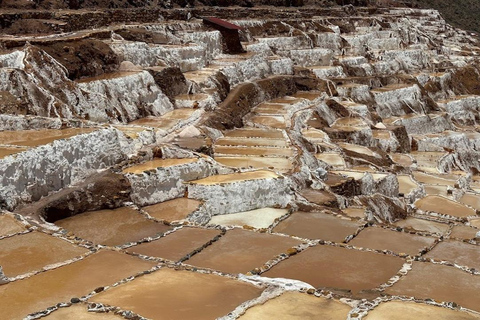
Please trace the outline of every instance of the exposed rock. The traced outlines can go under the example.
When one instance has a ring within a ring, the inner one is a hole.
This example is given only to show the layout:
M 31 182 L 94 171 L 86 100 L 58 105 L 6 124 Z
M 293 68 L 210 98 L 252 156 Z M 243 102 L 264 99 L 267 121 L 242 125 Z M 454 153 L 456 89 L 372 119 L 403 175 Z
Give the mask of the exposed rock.
M 123 175 L 107 170 L 90 177 L 80 183 L 62 190 L 46 197 L 35 203 L 18 208 L 15 212 L 26 216 L 31 216 L 40 222 L 40 217 L 51 223 L 84 212 L 105 209 L 113 209 L 121 206 L 126 202 L 130 201 L 131 185 Z

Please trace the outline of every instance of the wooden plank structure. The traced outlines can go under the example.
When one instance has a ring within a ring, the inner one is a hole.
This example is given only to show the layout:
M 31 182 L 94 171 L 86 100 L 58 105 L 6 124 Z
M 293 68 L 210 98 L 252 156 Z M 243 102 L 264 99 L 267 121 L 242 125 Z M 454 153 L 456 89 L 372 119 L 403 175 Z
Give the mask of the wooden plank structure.
M 223 40 L 222 43 L 223 48 L 223 52 L 229 54 L 235 54 L 247 52 L 242 47 L 239 35 L 239 30 L 243 30 L 241 27 L 224 20 L 214 17 L 204 17 L 203 20 L 204 24 L 214 28 L 219 31 L 222 35 Z

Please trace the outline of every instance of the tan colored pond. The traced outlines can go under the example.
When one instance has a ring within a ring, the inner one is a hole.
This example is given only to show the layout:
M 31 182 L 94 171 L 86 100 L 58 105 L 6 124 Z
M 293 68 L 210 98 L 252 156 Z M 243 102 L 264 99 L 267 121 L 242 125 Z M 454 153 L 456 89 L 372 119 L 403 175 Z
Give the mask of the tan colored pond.
M 471 227 L 465 226 L 454 226 L 450 235 L 451 238 L 456 238 L 465 240 L 469 240 L 475 238 L 476 233 L 480 230 Z
M 270 103 L 266 102 L 261 104 L 254 108 L 254 112 L 257 114 L 268 115 L 286 115 L 288 112 L 288 108 L 291 104 L 277 103 Z
M 83 78 L 79 80 L 77 80 L 77 82 L 82 83 L 104 80 L 108 80 L 125 77 L 133 75 L 140 73 L 140 71 L 122 71 L 118 72 L 104 73 L 98 76 L 93 77 Z
M 426 184 L 425 183 L 424 188 L 426 195 L 437 195 L 447 197 L 448 195 L 448 186 L 442 185 L 430 185 Z
M 272 103 L 289 104 L 294 104 L 302 101 L 302 99 L 297 98 L 289 96 L 284 96 L 286 97 L 278 98 L 271 100 Z
M 178 198 L 171 200 L 167 201 L 153 205 L 141 208 L 145 211 L 152 217 L 156 219 L 165 221 L 169 222 L 182 220 L 187 218 L 187 216 L 198 209 L 201 204 L 201 202 L 197 200 L 185 198 Z
M 322 141 L 328 138 L 328 135 L 323 131 L 317 129 L 311 128 L 302 131 L 302 136 L 310 140 L 315 141 Z
M 30 272 L 40 270 L 45 266 L 65 261 L 82 255 L 88 252 L 86 248 L 79 247 L 68 242 L 52 236 L 39 232 L 34 231 L 26 234 L 18 235 L 0 240 L 0 263 L 6 276 L 11 277 Z
M 275 172 L 267 170 L 258 170 L 246 172 L 212 176 L 202 179 L 189 182 L 193 184 L 210 185 L 224 183 L 230 183 L 249 180 L 278 178 L 279 177 Z
M 143 255 L 162 258 L 177 261 L 193 251 L 201 247 L 216 236 L 220 234 L 220 230 L 195 228 L 183 228 L 173 233 L 154 241 L 141 244 L 127 249 L 128 252 L 141 254 Z
M 336 300 L 324 298 L 297 292 L 286 292 L 278 297 L 270 300 L 263 304 L 255 306 L 247 310 L 247 312 L 238 319 L 241 320 L 276 320 L 280 319 L 299 320 L 316 320 L 321 319 L 325 320 L 346 319 L 351 309 L 351 307 Z
M 410 217 L 406 218 L 408 219 L 397 221 L 399 222 L 393 223 L 397 226 L 404 228 L 410 228 L 419 231 L 431 232 L 443 234 L 449 230 L 449 225 L 447 224 L 426 220 Z
M 2 303 L 2 317 L 11 320 L 22 319 L 29 313 L 40 311 L 61 302 L 69 302 L 72 297 L 81 297 L 91 292 L 96 288 L 109 285 L 134 274 L 147 270 L 153 267 L 156 263 L 146 261 L 122 253 L 103 250 L 80 261 L 52 270 L 38 274 L 29 278 L 5 284 L 0 286 L 0 296 Z
M 18 233 L 24 231 L 26 231 L 26 228 L 12 217 L 7 215 L 0 215 L 0 237 L 4 236 Z
M 297 236 L 303 238 L 329 240 L 327 241 L 339 242 L 343 242 L 347 236 L 355 233 L 360 225 L 359 223 L 324 213 L 316 212 L 295 212 L 274 228 L 274 232 Z
M 419 188 L 419 185 L 412 179 L 410 175 L 397 175 L 397 179 L 399 184 L 399 192 L 404 194 L 406 195 Z
M 414 171 L 416 172 L 413 172 L 413 176 L 417 181 L 422 183 L 435 185 L 438 184 L 438 185 L 451 186 L 453 187 L 456 184 L 456 180 L 450 179 L 445 178 L 438 175 L 426 174 L 418 171 Z
M 238 146 L 259 147 L 263 146 L 270 147 L 288 147 L 287 142 L 283 139 L 261 138 L 251 138 L 247 139 L 243 138 L 220 138 L 214 143 L 218 146 Z
M 34 147 L 47 144 L 60 139 L 66 139 L 78 135 L 92 132 L 97 129 L 91 128 L 69 128 L 67 129 L 52 129 L 32 130 L 10 131 L 0 131 L 0 140 L 2 144 L 6 144 L 18 146 Z
M 258 233 L 240 229 L 234 229 L 229 231 L 216 242 L 191 258 L 184 262 L 187 264 L 221 271 L 234 274 L 241 273 L 245 273 L 263 265 L 264 263 L 282 253 L 286 253 L 289 248 L 301 244 L 301 241 L 285 237 L 262 233 Z
M 262 276 L 277 278 L 277 277 L 295 279 L 306 282 L 317 288 L 335 288 L 351 290 L 354 294 L 362 290 L 373 289 L 386 282 L 399 271 L 405 261 L 397 257 L 374 253 L 324 245 L 319 245 L 308 249 L 278 264 L 268 271 L 262 274 Z
M 112 246 L 121 245 L 126 243 L 140 240 L 146 237 L 151 237 L 165 232 L 171 228 L 161 223 L 149 220 L 137 211 L 128 207 L 124 207 L 112 210 L 104 210 L 87 212 L 64 219 L 56 221 L 55 224 L 73 233 L 78 237 L 91 241 L 96 244 Z
M 274 116 L 272 115 L 270 116 L 257 115 L 250 118 L 250 120 L 254 123 L 255 123 L 273 128 L 281 129 L 285 129 L 287 126 L 285 122 L 285 118 L 282 116 Z
M 405 154 L 393 153 L 394 154 L 390 154 L 392 161 L 399 165 L 406 167 L 411 167 L 409 166 L 413 165 L 413 161 L 411 157 Z
M 331 193 L 325 190 L 304 189 L 299 193 L 309 201 L 320 205 L 322 205 L 336 202 L 337 200 L 333 193 Z
M 285 172 L 289 171 L 293 168 L 293 164 L 289 159 L 282 157 L 272 157 L 250 156 L 216 156 L 215 159 L 218 162 L 226 166 L 237 168 L 249 168 L 251 167 L 257 169 L 271 169 L 276 171 Z
M 469 308 L 476 311 L 480 311 L 480 298 L 478 294 L 480 287 L 480 276 L 473 275 L 454 267 L 436 264 L 420 262 L 413 262 L 413 266 L 406 276 L 402 278 L 394 285 L 386 289 L 387 293 L 393 295 L 402 295 L 415 297 L 419 299 L 425 299 L 430 298 L 440 302 L 455 302 L 462 307 Z
M 227 137 L 235 137 L 256 138 L 261 138 L 280 139 L 284 139 L 283 131 L 279 130 L 266 129 L 254 128 L 246 128 L 244 129 L 237 129 L 229 131 L 224 132 L 224 136 Z
M 458 201 L 462 203 L 468 205 L 477 210 L 480 210 L 480 195 L 476 194 L 469 193 L 465 193 Z
M 424 256 L 438 260 L 444 260 L 455 263 L 462 266 L 473 267 L 476 269 L 480 269 L 480 251 L 478 246 L 458 241 L 450 240 L 441 242 L 437 245 L 429 252 Z
M 246 283 L 215 275 L 186 271 L 178 271 L 167 268 L 163 268 L 157 271 L 111 289 L 91 298 L 91 301 L 120 307 L 125 310 L 130 310 L 147 318 L 155 320 L 172 319 L 194 320 L 215 319 L 226 315 L 242 303 L 255 298 L 261 294 L 261 289 Z
M 0 159 L 4 158 L 10 155 L 16 154 L 24 151 L 28 149 L 27 148 L 9 147 L 0 147 Z
M 413 256 L 418 255 L 421 250 L 426 247 L 430 247 L 435 241 L 436 238 L 416 235 L 384 229 L 382 228 L 370 227 L 361 231 L 359 235 L 349 242 L 349 244 L 359 247 L 368 248 L 379 250 L 387 250 L 399 253 L 405 253 Z
M 334 167 L 341 168 L 345 168 L 346 164 L 342 155 L 338 153 L 332 152 L 322 152 L 324 153 L 315 154 L 315 157 L 320 160 L 321 160 Z
M 277 156 L 290 157 L 294 155 L 294 151 L 292 149 L 288 148 L 263 147 L 241 147 L 219 146 L 215 146 L 215 154 L 234 155 L 247 155 L 260 156 L 264 155 L 269 156 L 273 156 L 271 155 Z
M 243 212 L 213 216 L 209 222 L 209 224 L 213 225 L 232 226 L 248 226 L 260 229 L 263 228 L 267 228 L 272 225 L 275 219 L 279 218 L 288 213 L 288 209 L 264 208 Z
M 415 202 L 415 206 L 419 209 L 425 211 L 430 211 L 453 216 L 458 217 L 462 217 L 475 216 L 476 214 L 475 210 L 472 209 L 444 197 L 430 195 Z
M 480 319 L 480 317 L 473 314 L 427 304 L 402 301 L 390 301 L 381 304 L 372 311 L 363 319 L 368 320 L 415 320 L 424 319 L 447 320 L 471 320 Z
M 183 158 L 181 159 L 156 159 L 143 163 L 129 167 L 123 170 L 123 173 L 127 173 L 138 174 L 147 171 L 163 167 L 167 167 L 186 164 L 197 162 L 199 158 Z
M 344 149 L 347 150 L 357 153 L 369 156 L 376 157 L 380 157 L 379 155 L 368 148 L 363 146 L 353 144 L 343 143 L 338 143 L 339 146 Z
M 347 207 L 349 208 L 342 209 L 342 212 L 346 214 L 347 216 L 355 218 L 364 218 L 366 214 L 366 208 L 351 207 Z
M 322 95 L 322 92 L 314 91 L 297 91 L 296 93 L 292 95 L 292 97 L 297 98 L 310 100 L 314 100 Z
M 176 109 L 158 117 L 152 116 L 147 117 L 136 120 L 128 123 L 134 125 L 138 125 L 157 128 L 164 130 L 169 130 L 173 128 L 179 121 L 189 119 L 197 109 L 185 108 Z

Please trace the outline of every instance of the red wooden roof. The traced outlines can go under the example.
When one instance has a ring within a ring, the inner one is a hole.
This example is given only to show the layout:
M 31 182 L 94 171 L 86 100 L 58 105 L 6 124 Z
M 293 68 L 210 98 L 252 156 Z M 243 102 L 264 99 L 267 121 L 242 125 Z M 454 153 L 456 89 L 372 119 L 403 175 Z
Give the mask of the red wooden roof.
M 243 28 L 241 27 L 236 25 L 221 19 L 213 17 L 204 17 L 203 20 L 217 25 L 227 29 L 234 30 L 240 30 Z

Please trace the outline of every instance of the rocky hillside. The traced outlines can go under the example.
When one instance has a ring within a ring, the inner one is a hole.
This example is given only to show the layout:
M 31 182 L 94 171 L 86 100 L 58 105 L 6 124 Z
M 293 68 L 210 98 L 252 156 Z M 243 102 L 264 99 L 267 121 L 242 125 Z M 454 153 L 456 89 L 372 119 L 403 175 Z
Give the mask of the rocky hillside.
M 3 6 L 23 8 L 0 11 L 0 306 L 2 319 L 222 319 L 425 319 L 480 319 L 480 44 L 471 33 L 450 26 L 436 10 L 394 6 L 348 1 L 356 5 L 298 6 L 300 2 L 249 2 L 233 7 L 202 6 L 201 3 L 121 1 L 17 2 L 1 1 Z M 61 5 L 65 8 L 91 6 L 82 10 L 42 10 Z
M 447 21 L 454 26 L 467 30 L 478 32 L 480 32 L 480 24 L 478 18 L 480 14 L 480 2 L 473 0 L 461 0 L 457 1 L 435 0 L 414 0 L 413 3 L 423 8 L 431 8 L 439 10 Z

